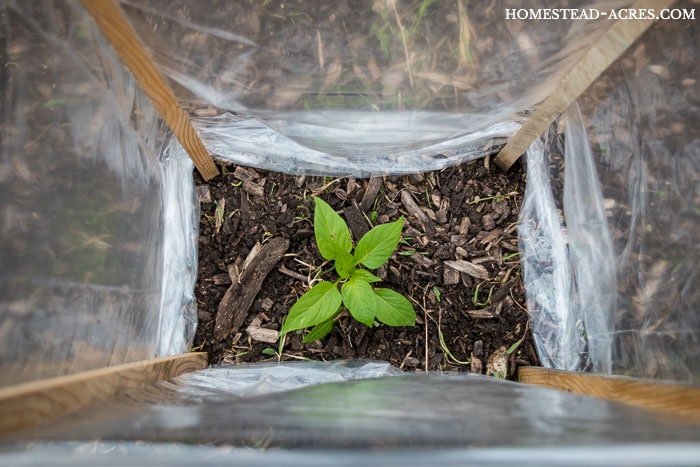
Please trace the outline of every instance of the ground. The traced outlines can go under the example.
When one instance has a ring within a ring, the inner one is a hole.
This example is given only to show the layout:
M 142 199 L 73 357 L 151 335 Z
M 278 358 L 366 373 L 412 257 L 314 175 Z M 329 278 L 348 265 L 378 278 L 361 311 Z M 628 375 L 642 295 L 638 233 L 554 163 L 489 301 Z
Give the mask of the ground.
M 303 359 L 330 360 L 346 357 L 385 360 L 406 371 L 470 371 L 512 378 L 518 366 L 538 363 L 530 333 L 521 277 L 516 229 L 520 204 L 524 193 L 525 177 L 520 165 L 505 173 L 490 165 L 489 157 L 431 173 L 365 179 L 295 176 L 242 167 L 221 166 L 222 176 L 206 184 L 196 175 L 201 204 L 198 280 L 196 287 L 199 323 L 194 348 L 209 352 L 211 364 Z M 333 332 L 320 342 L 301 343 L 306 331 L 288 333 L 282 352 L 278 352 L 277 333 L 292 304 L 309 288 L 309 282 L 332 278 L 332 265 L 324 262 L 315 244 L 313 232 L 313 196 L 323 198 L 349 223 L 355 241 L 372 226 L 405 217 L 401 243 L 387 265 L 379 269 L 380 286 L 390 288 L 408 297 L 417 312 L 417 326 L 394 328 L 383 325 L 369 328 L 353 320 L 346 311 L 340 314 Z M 237 308 L 224 319 L 226 305 Z M 216 320 L 221 306 L 219 326 L 216 330 Z

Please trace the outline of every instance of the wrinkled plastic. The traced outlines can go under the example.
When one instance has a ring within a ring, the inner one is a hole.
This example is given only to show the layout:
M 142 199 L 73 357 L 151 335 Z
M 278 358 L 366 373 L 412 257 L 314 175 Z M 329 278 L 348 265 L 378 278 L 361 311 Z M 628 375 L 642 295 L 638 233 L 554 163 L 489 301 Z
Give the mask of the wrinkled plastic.
M 241 164 L 290 173 L 363 176 L 435 170 L 489 154 L 516 132 L 525 114 L 552 92 L 565 74 L 612 22 L 604 18 L 584 21 L 548 21 L 545 28 L 540 21 L 505 20 L 505 9 L 515 6 L 501 1 L 485 5 L 479 2 L 426 2 L 375 0 L 351 2 L 221 2 L 202 8 L 193 0 L 163 1 L 123 1 L 122 6 L 163 73 L 173 81 L 179 99 L 191 106 L 197 127 L 205 143 L 218 157 Z M 609 9 L 627 2 L 581 2 L 581 6 Z M 552 7 L 544 1 L 528 3 L 527 8 Z
M 604 209 L 599 181 L 577 107 L 573 106 L 567 114 L 564 144 L 554 128 L 527 150 L 528 183 L 519 222 L 519 245 L 525 253 L 521 261 L 533 333 L 542 365 L 553 368 L 573 370 L 590 369 L 598 373 L 608 374 L 613 370 L 611 362 L 615 273 L 613 261 L 612 242 Z M 552 184 L 563 176 L 566 182 L 564 192 L 559 194 Z M 557 171 L 558 161 L 552 159 L 567 154 L 563 171 Z
M 620 443 L 693 443 L 700 448 L 700 425 L 679 423 L 677 419 L 601 399 L 587 397 L 475 375 L 453 374 L 400 375 L 385 364 L 361 361 L 346 361 L 212 368 L 180 376 L 173 381 L 134 391 L 118 400 L 101 403 L 33 430 L 14 434 L 12 438 L 18 441 L 36 438 L 55 441 L 86 440 L 206 444 L 224 447 L 262 447 L 271 451 L 297 449 L 397 449 L 531 447 L 545 451 L 551 447 L 590 447 Z M 254 388 L 242 381 L 258 381 Z
M 214 448 L 189 444 L 158 443 L 140 444 L 124 442 L 95 441 L 84 443 L 66 442 L 33 444 L 25 449 L 10 450 L 0 454 L 0 460 L 7 465 L 20 466 L 50 466 L 59 465 L 112 466 L 135 465 L 163 466 L 220 465 L 325 467 L 331 465 L 340 467 L 349 466 L 424 466 L 429 465 L 452 466 L 476 465 L 483 466 L 557 467 L 561 466 L 586 467 L 593 465 L 633 465 L 639 467 L 685 466 L 690 467 L 697 465 L 698 443 L 673 443 L 566 446 L 530 447 L 483 447 L 427 449 L 414 448 L 382 451 L 326 449 L 301 450 L 271 450 L 229 447 Z
M 195 327 L 194 277 L 197 223 L 190 164 L 178 144 L 166 138 L 153 110 L 77 2 L 7 2 L 0 4 L 0 49 L 7 60 L 0 69 L 3 86 L 0 167 L 0 386 L 185 351 Z M 192 464 L 244 462 L 259 465 L 428 464 L 582 465 L 601 464 L 697 464 L 700 427 L 603 400 L 470 375 L 402 375 L 384 363 L 354 361 L 207 369 L 126 394 L 16 435 L 21 441 L 0 447 L 0 464 Z M 460 1 L 453 16 L 426 17 L 432 32 L 454 38 L 467 28 L 473 49 L 464 69 L 432 67 L 438 75 L 413 77 L 433 82 L 450 78 L 455 96 L 419 105 L 421 96 L 402 69 L 403 45 L 396 34 L 383 64 L 377 46 L 350 47 L 363 32 L 304 21 L 314 10 L 281 16 L 291 29 L 272 29 L 297 49 L 298 55 L 275 55 L 273 39 L 260 47 L 241 29 L 256 23 L 249 2 L 234 3 L 235 14 L 221 15 L 218 5 L 163 2 L 123 2 L 161 67 L 176 85 L 179 98 L 191 106 L 198 129 L 214 152 L 249 165 L 290 172 L 358 174 L 428 170 L 487 153 L 515 131 L 525 111 L 545 96 L 609 22 L 502 22 L 502 3 L 460 11 Z M 675 60 L 696 63 L 697 23 L 659 26 L 662 35 L 644 38 L 629 54 L 566 115 L 564 144 L 555 130 L 528 151 L 528 184 L 520 231 L 524 274 L 538 351 L 546 365 L 698 382 L 698 201 L 697 70 L 688 81 L 672 81 L 688 66 L 675 68 Z M 339 104 L 305 108 L 299 89 L 311 100 L 331 95 L 323 87 L 333 64 L 371 77 L 373 57 L 380 77 L 370 81 L 374 102 L 358 105 L 350 91 L 334 91 Z M 365 17 L 392 26 L 391 2 L 353 5 Z M 280 81 L 257 86 L 247 73 L 271 64 L 282 70 Z M 310 43 L 330 44 L 333 34 L 344 34 L 335 53 L 326 50 L 324 66 Z M 397 2 L 397 17 L 410 18 L 405 2 Z M 429 48 L 412 48 L 415 62 Z M 303 79 L 304 70 L 313 70 L 310 88 Z M 559 190 L 561 168 L 567 185 Z M 181 19 L 187 9 L 194 22 Z M 210 104 L 218 115 L 206 116 Z
M 358 360 L 342 360 L 331 362 L 292 362 L 283 364 L 265 363 L 250 365 L 215 367 L 185 374 L 172 383 L 164 382 L 160 386 L 175 389 L 179 396 L 192 402 L 211 400 L 217 397 L 244 397 L 289 391 L 312 385 L 360 379 L 376 378 L 399 375 L 403 373 L 386 362 Z
M 0 5 L 0 52 L 4 59 L 1 68 L 0 173 L 0 386 L 187 351 L 194 334 L 195 307 L 192 292 L 196 262 L 191 164 L 182 154 L 161 151 L 165 136 L 155 111 L 77 1 L 55 2 L 6 1 Z M 189 278 L 182 277 L 185 268 Z
M 338 466 L 423 466 L 437 464 L 441 466 L 462 466 L 466 465 L 540 467 L 554 466 L 627 465 L 632 464 L 639 467 L 684 466 L 691 467 L 697 465 L 698 445 L 690 443 L 670 443 L 579 446 L 486 448 L 482 447 L 430 449 L 412 449 L 377 451 L 353 450 L 262 450 L 226 447 L 214 450 L 209 446 L 196 446 L 189 444 L 140 444 L 119 442 L 91 442 L 87 443 L 45 443 L 32 445 L 25 451 L 0 454 L 0 460 L 7 464 L 16 466 L 53 465 L 119 466 L 126 465 L 172 466 L 211 465 L 284 466 L 324 467 L 329 465 Z
M 194 188 L 194 180 L 192 176 L 193 164 L 181 145 L 173 138 L 169 138 L 167 146 L 162 149 L 160 158 L 163 181 L 162 195 L 163 201 L 163 243 L 162 247 L 163 255 L 159 321 L 157 331 L 158 338 L 156 352 L 158 356 L 174 355 L 189 351 L 196 332 L 197 320 L 197 305 L 194 291 L 197 275 L 199 228 L 199 201 Z
M 585 357 L 586 344 L 580 318 L 580 310 L 575 303 L 576 290 L 572 282 L 572 275 L 567 246 L 566 232 L 563 226 L 563 212 L 557 207 L 550 177 L 550 162 L 547 155 L 556 145 L 558 135 L 554 132 L 549 134 L 547 139 L 541 138 L 531 145 L 526 154 L 528 182 L 526 186 L 525 199 L 521 208 L 518 230 L 520 250 L 524 252 L 521 258 L 521 263 L 532 332 L 541 364 L 546 367 L 561 369 L 575 369 L 582 365 L 581 359 Z
M 699 383 L 700 379 L 700 287 L 697 264 L 700 241 L 700 133 L 697 39 L 700 26 L 692 21 L 680 26 L 660 21 L 583 95 L 565 116 L 564 174 L 550 168 L 559 164 L 561 149 L 554 131 L 528 150 L 528 192 L 521 214 L 520 245 L 525 253 L 522 261 L 533 330 L 540 357 L 547 366 Z M 564 175 L 564 190 L 552 190 L 552 181 Z

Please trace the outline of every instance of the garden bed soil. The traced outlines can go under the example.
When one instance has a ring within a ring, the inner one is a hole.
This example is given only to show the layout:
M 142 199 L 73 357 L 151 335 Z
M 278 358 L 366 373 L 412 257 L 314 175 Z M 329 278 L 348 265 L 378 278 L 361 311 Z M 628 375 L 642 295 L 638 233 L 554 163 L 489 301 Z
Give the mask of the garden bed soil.
M 406 371 L 468 371 L 512 378 L 518 366 L 538 363 L 529 329 L 519 258 L 516 227 L 526 179 L 519 164 L 506 174 L 491 166 L 489 157 L 431 173 L 364 179 L 288 175 L 243 167 L 221 166 L 222 175 L 206 184 L 195 174 L 201 209 L 197 293 L 198 323 L 194 349 L 208 351 L 211 364 L 294 360 L 375 359 L 387 361 Z M 355 241 L 372 226 L 405 216 L 402 242 L 387 264 L 378 270 L 380 286 L 390 288 L 408 297 L 417 312 L 416 326 L 395 328 L 383 325 L 369 328 L 353 320 L 346 311 L 341 313 L 331 334 L 319 342 L 301 343 L 306 331 L 288 333 L 281 353 L 277 342 L 278 332 L 291 306 L 316 280 L 332 278 L 332 264 L 325 263 L 316 247 L 313 230 L 313 196 L 322 197 L 348 222 Z

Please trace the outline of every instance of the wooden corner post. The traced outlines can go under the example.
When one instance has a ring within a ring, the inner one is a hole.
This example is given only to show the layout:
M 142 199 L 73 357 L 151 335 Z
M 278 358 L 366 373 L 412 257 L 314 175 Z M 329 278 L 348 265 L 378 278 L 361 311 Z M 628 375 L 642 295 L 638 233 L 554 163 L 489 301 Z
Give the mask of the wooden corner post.
M 656 19 L 634 20 L 617 20 L 586 53 L 582 58 L 566 76 L 552 94 L 542 102 L 514 136 L 508 142 L 495 158 L 496 165 L 503 170 L 508 170 L 512 165 L 527 149 L 551 124 L 574 101 L 635 41 L 654 23 Z M 658 11 L 673 4 L 675 0 L 639 0 L 629 7 L 637 10 L 653 8 Z
M 116 0 L 82 0 L 84 7 L 91 15 L 122 61 L 132 73 L 150 99 L 165 122 L 175 135 L 193 161 L 197 169 L 206 181 L 218 175 L 218 169 L 192 126 L 187 114 L 179 105 L 172 90 L 158 70 Z

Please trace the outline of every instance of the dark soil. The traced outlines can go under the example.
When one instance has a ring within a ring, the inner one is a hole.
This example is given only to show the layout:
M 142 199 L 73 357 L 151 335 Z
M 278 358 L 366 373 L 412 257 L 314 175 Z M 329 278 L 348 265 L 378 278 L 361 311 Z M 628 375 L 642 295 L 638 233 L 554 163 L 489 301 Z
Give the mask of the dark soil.
M 196 288 L 199 324 L 194 347 L 209 352 L 210 364 L 302 359 L 329 360 L 344 358 L 382 359 L 406 371 L 446 370 L 468 371 L 512 377 L 518 365 L 538 364 L 530 335 L 519 262 L 516 225 L 524 187 L 524 174 L 520 165 L 507 173 L 490 167 L 488 158 L 431 173 L 363 180 L 348 178 L 293 176 L 240 167 L 221 167 L 222 175 L 206 185 L 196 174 L 201 204 L 198 281 Z M 305 331 L 288 334 L 281 356 L 277 352 L 276 334 L 290 308 L 319 276 L 328 278 L 333 265 L 324 264 L 313 236 L 313 196 L 320 196 L 339 212 L 350 226 L 355 241 L 373 225 L 406 216 L 402 240 L 396 254 L 379 270 L 380 286 L 391 288 L 410 298 L 417 312 L 416 327 L 393 328 L 383 325 L 371 329 L 353 320 L 346 311 L 340 314 L 333 332 L 321 341 L 302 344 Z M 235 278 L 254 263 L 242 264 L 256 244 L 264 245 L 275 237 L 289 240 L 289 248 L 261 284 L 237 284 L 236 289 L 261 287 L 250 306 L 215 337 L 215 320 L 220 303 Z M 487 279 L 475 277 L 447 266 L 449 261 L 465 261 L 478 266 Z

